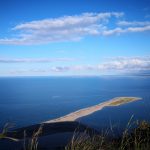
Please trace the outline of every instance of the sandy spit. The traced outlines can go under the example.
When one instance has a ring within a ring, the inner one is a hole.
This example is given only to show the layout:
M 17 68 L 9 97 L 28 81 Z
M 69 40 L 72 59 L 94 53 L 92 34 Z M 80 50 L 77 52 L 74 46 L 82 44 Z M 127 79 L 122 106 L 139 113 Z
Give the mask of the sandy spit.
M 73 121 L 77 120 L 77 119 L 91 114 L 102 109 L 107 106 L 111 106 L 111 103 L 116 102 L 121 100 L 119 99 L 126 98 L 132 98 L 132 100 L 130 102 L 136 101 L 136 100 L 140 100 L 142 98 L 136 97 L 117 97 L 115 98 L 114 98 L 110 100 L 100 103 L 96 105 L 81 109 L 77 111 L 73 112 L 61 117 L 51 120 L 44 122 L 45 123 L 49 123 L 60 122 L 69 121 Z M 115 106 L 122 105 L 122 102 L 121 104 L 113 105 Z M 129 103 L 129 102 L 125 102 L 125 103 Z

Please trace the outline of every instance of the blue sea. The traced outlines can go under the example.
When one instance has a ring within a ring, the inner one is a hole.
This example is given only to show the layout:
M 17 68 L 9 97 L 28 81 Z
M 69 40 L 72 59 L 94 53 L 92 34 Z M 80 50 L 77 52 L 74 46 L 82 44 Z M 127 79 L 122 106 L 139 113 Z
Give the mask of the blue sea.
M 38 123 L 65 115 L 71 112 L 90 106 L 95 105 L 101 102 L 106 101 L 115 97 L 124 96 L 132 96 L 141 97 L 142 100 L 130 103 L 115 107 L 107 107 L 88 116 L 79 119 L 80 122 L 88 125 L 97 129 L 100 128 L 105 128 L 110 126 L 118 126 L 116 127 L 121 128 L 125 127 L 132 115 L 134 120 L 150 120 L 150 77 L 142 76 L 130 76 L 126 77 L 120 76 L 104 76 L 100 77 L 1 77 L 0 80 L 0 128 L 2 128 L 6 122 L 14 123 L 16 127 L 21 127 L 30 125 Z

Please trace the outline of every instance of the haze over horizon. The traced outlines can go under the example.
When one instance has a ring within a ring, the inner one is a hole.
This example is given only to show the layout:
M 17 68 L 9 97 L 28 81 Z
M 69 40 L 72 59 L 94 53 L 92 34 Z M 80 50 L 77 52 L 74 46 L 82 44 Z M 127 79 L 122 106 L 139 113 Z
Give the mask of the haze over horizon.
M 150 35 L 150 0 L 144 0 L 140 1 L 134 0 L 122 0 L 119 2 L 116 0 L 109 1 L 91 0 L 88 1 L 84 0 L 74 0 L 76 1 L 64 0 L 60 1 L 56 0 L 45 0 L 44 2 L 41 0 L 36 1 L 34 0 L 0 0 L 0 19 L 1 23 L 0 30 L 0 76 L 63 76 L 84 75 L 89 76 L 131 74 L 150 74 L 150 41 L 149 43 Z

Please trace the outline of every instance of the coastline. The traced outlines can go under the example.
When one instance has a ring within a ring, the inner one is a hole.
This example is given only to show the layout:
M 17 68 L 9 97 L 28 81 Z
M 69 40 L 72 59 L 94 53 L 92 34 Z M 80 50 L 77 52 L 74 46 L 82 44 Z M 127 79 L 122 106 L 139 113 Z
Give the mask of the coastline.
M 112 106 L 117 106 L 132 102 L 143 99 L 139 97 L 117 97 L 115 98 L 114 98 L 110 100 L 100 103 L 96 105 L 81 109 L 77 111 L 73 112 L 61 117 L 54 119 L 43 122 L 44 123 L 53 123 L 58 122 L 73 121 L 77 120 L 77 119 L 91 114 L 97 111 L 101 110 L 105 107 Z
M 17 143 L 18 144 L 20 144 L 22 147 L 22 139 L 24 139 L 24 131 L 26 131 L 26 138 L 32 138 L 34 133 L 38 131 L 40 127 L 42 128 L 42 132 L 39 136 L 39 139 L 42 144 L 47 146 L 48 147 L 55 147 L 64 145 L 65 146 L 72 137 L 74 133 L 75 130 L 78 129 L 78 132 L 82 133 L 83 132 L 86 130 L 90 135 L 95 134 L 99 134 L 99 132 L 98 131 L 83 124 L 78 121 L 76 121 L 76 119 L 89 115 L 104 108 L 105 107 L 114 106 L 118 106 L 127 103 L 133 102 L 139 100 L 143 99 L 142 98 L 136 97 L 117 97 L 110 100 L 100 103 L 96 105 L 85 108 L 79 110 L 58 118 L 41 123 L 29 126 L 16 129 L 13 131 L 8 132 L 7 135 L 9 137 L 18 139 L 19 141 L 18 143 L 15 142 L 11 143 L 11 141 L 7 139 L 6 140 L 5 144 L 4 142 L 5 147 L 9 147 L 7 148 L 9 149 L 13 147 L 18 147 Z M 54 140 L 59 138 L 61 137 L 61 139 L 60 141 Z M 0 144 L 1 145 L 4 143 L 2 142 Z M 47 142 L 46 144 L 44 143 Z M 60 142 L 61 140 L 61 144 Z

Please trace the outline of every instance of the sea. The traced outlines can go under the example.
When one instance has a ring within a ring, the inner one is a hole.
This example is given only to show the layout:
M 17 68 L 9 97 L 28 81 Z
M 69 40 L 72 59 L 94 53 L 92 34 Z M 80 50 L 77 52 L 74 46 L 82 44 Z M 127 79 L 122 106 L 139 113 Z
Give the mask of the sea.
M 92 114 L 78 119 L 78 121 L 91 127 L 97 129 L 115 128 L 119 130 L 124 128 L 127 126 L 128 122 L 132 120 L 132 122 L 139 121 L 143 120 L 150 121 L 150 76 L 111 76 L 89 77 L 80 77 L 74 76 L 76 77 L 0 77 L 0 130 L 7 123 L 13 124 L 17 128 L 31 125 L 39 123 L 56 118 L 63 116 L 67 114 L 78 110 L 84 108 L 98 104 L 116 97 L 126 96 L 130 96 L 141 97 L 142 100 L 137 101 L 126 104 L 120 106 L 110 107 L 106 107 L 103 109 Z

